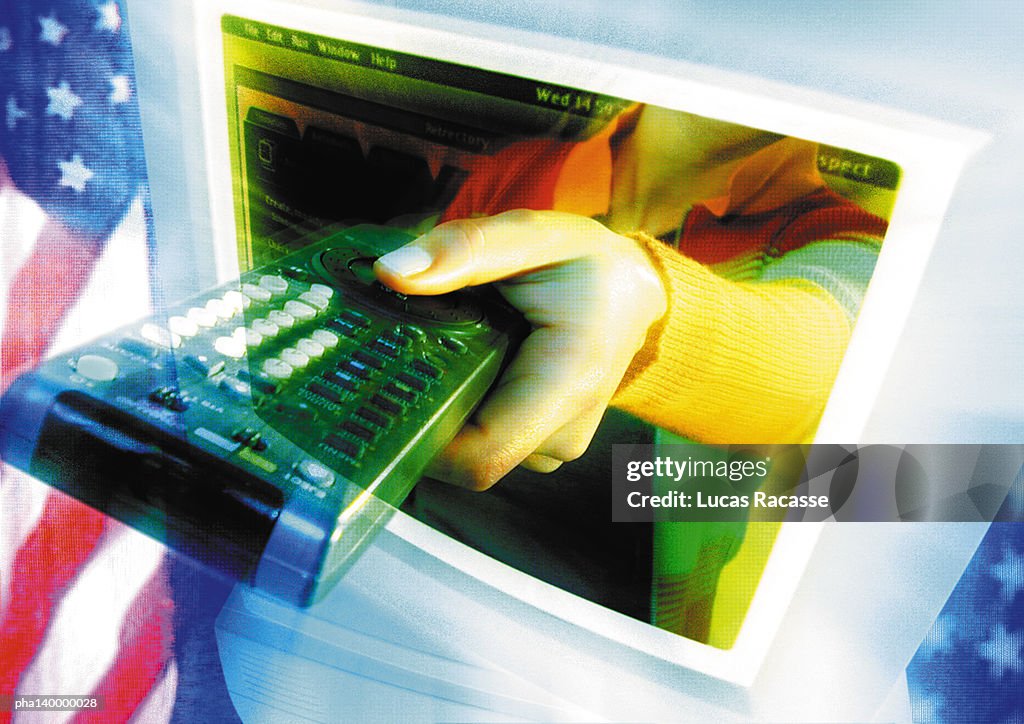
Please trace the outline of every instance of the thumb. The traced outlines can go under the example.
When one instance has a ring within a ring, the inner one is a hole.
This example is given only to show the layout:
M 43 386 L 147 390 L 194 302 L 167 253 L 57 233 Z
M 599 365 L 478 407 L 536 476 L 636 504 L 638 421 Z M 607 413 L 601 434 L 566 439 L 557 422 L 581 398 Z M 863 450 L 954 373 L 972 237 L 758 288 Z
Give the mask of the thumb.
M 603 237 L 616 237 L 613 233 L 591 219 L 558 212 L 517 210 L 490 217 L 456 220 L 441 225 L 403 247 L 379 258 L 374 266 L 379 279 L 399 292 L 411 294 L 441 294 L 467 286 L 483 284 L 521 274 L 588 254 L 592 248 L 602 248 Z
M 474 283 L 475 257 L 473 234 L 477 232 L 474 225 L 467 221 L 455 221 L 440 226 L 398 249 L 382 256 L 375 262 L 374 269 L 378 279 L 399 292 L 410 294 L 440 294 L 452 291 Z

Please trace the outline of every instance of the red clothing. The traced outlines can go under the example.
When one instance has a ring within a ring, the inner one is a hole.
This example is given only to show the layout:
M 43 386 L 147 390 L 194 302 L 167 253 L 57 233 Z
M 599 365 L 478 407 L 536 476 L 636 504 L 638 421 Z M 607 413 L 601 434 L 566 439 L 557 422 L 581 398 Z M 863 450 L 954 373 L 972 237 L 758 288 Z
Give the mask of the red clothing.
M 732 176 L 727 195 L 695 205 L 685 218 L 678 248 L 689 257 L 704 264 L 716 264 L 757 250 L 777 257 L 813 241 L 854 236 L 883 237 L 887 223 L 828 189 L 815 168 L 816 144 L 786 137 L 751 155 Z M 496 214 L 512 209 L 561 210 L 592 217 L 606 213 L 611 195 L 613 140 L 619 128 L 614 124 L 600 134 L 578 144 L 549 139 L 528 140 L 513 144 L 491 157 L 481 157 L 441 220 Z

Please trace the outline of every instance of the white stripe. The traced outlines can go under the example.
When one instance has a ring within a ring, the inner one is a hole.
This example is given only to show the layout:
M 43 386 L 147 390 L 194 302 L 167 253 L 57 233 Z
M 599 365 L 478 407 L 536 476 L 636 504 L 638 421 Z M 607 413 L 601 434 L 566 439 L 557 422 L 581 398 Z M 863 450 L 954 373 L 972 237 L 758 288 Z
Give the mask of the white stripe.
M 176 696 L 177 682 L 177 668 L 175 662 L 172 658 L 162 678 L 157 683 L 129 720 L 133 724 L 164 724 L 170 721 Z
M 18 687 L 18 694 L 87 694 L 97 686 L 115 660 L 119 650 L 119 634 L 127 611 L 143 586 L 153 574 L 162 559 L 165 549 L 161 544 L 127 527 L 114 524 L 59 604 L 42 644 L 33 661 L 23 675 Z
M 141 201 L 137 198 L 122 222 L 110 237 L 88 283 L 78 301 L 71 309 L 51 345 L 51 355 L 74 347 L 82 343 L 109 333 L 116 328 L 151 314 L 151 296 L 143 210 Z

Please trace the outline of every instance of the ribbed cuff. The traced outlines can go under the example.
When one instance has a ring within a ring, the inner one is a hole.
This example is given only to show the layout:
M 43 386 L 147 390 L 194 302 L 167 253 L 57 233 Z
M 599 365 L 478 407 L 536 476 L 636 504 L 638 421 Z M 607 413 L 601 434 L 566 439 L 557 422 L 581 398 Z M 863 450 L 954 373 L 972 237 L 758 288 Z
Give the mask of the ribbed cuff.
M 827 400 L 849 336 L 849 326 L 841 307 L 820 287 L 801 281 L 747 283 L 730 281 L 647 235 L 634 236 L 644 246 L 663 278 L 669 297 L 669 311 L 652 329 L 642 350 L 637 354 L 611 404 L 686 437 L 708 443 L 774 443 L 803 442 L 811 436 Z

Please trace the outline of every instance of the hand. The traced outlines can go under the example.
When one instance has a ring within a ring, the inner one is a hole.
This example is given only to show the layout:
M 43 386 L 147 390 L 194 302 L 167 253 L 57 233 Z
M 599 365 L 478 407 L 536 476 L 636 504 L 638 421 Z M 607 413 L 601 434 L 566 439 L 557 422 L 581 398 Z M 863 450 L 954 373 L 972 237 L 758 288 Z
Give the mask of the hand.
M 507 300 L 522 312 L 533 328 L 502 377 L 469 424 L 462 429 L 431 470 L 433 476 L 477 490 L 487 489 L 518 465 L 543 473 L 584 454 L 609 402 L 652 325 L 667 311 L 667 295 L 660 277 L 643 248 L 634 240 L 615 234 L 594 220 L 559 212 L 511 211 L 493 217 L 447 222 L 405 246 L 380 258 L 374 267 L 380 281 L 405 294 L 439 294 L 492 281 Z

